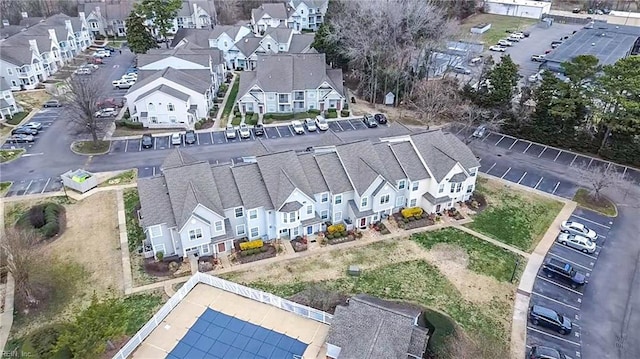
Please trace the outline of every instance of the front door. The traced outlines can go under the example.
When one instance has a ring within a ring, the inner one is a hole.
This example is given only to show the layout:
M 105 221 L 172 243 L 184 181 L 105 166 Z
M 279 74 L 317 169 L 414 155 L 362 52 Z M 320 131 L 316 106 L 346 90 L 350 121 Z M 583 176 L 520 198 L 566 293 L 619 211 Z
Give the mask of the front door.
M 226 251 L 225 243 L 223 242 L 217 244 L 217 251 L 218 253 L 222 253 Z
M 366 225 L 366 218 L 361 218 L 360 221 L 360 225 L 358 226 L 362 227 L 365 227 Z
M 313 233 L 313 226 L 308 226 L 307 229 L 307 234 L 310 235 Z
M 442 212 L 441 211 L 441 206 L 439 203 L 436 207 L 436 208 L 435 212 L 438 213 Z

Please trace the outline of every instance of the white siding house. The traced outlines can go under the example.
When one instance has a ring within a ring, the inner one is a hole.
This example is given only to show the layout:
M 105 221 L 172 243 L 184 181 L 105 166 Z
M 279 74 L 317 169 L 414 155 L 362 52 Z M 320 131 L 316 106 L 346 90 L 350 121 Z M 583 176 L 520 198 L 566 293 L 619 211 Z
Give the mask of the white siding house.
M 8 117 L 12 117 L 15 113 L 23 111 L 22 109 L 16 102 L 12 92 L 11 88 L 4 77 L 0 77 L 0 119 L 4 120 Z
M 551 7 L 551 1 L 517 0 L 488 0 L 484 2 L 485 12 L 492 14 L 511 16 L 538 19 L 542 19 L 543 15 L 549 14 Z
M 441 212 L 454 206 L 456 202 L 469 199 L 474 188 L 479 164 L 472 152 L 456 136 L 436 131 L 383 139 L 375 144 L 367 140 L 337 145 L 321 153 L 297 153 L 293 151 L 266 153 L 258 154 L 253 162 L 230 165 L 210 165 L 205 161 L 199 161 L 178 150 L 171 153 L 162 166 L 162 176 L 139 179 L 142 224 L 147 235 L 145 246 L 154 253 L 161 251 L 167 256 L 186 256 L 193 252 L 199 255 L 219 255 L 232 250 L 234 240 L 243 238 L 268 240 L 312 235 L 324 229 L 325 222 L 351 224 L 359 228 L 364 228 L 406 207 L 420 206 L 427 212 Z
M 324 21 L 328 7 L 328 0 L 290 0 L 288 5 L 292 9 L 289 18 L 289 27 L 299 30 L 317 30 Z

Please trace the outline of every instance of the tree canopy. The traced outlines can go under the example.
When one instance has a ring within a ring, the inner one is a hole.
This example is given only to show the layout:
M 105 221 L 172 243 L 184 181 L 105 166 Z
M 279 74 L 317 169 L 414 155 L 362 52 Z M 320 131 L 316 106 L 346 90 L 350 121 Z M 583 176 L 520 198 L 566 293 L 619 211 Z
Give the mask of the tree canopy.
M 182 0 L 141 0 L 143 1 L 135 6 L 134 11 L 144 15 L 146 19 L 152 22 L 152 27 L 155 28 L 162 39 L 167 40 L 167 36 L 173 27 L 173 20 L 176 16 L 178 11 L 182 6 Z M 167 49 L 169 45 L 167 41 Z
M 126 35 L 128 46 L 135 54 L 144 54 L 150 49 L 157 47 L 156 41 L 145 24 L 145 19 L 133 10 L 126 19 Z

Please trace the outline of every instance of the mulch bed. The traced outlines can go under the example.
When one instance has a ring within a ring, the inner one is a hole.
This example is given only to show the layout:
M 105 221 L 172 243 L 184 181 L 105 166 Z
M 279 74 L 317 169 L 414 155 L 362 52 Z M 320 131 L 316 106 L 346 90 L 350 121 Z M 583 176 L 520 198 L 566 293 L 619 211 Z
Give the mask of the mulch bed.
M 306 240 L 301 237 L 300 238 L 296 238 L 290 241 L 291 244 L 295 252 L 299 252 L 304 251 L 308 249 L 307 240 Z
M 398 227 L 402 229 L 409 230 L 417 228 L 425 227 L 433 225 L 436 223 L 434 219 L 431 219 L 428 215 L 420 219 L 409 219 L 408 222 L 405 222 L 404 217 L 399 213 L 395 213 L 393 217 L 398 225 Z
M 160 263 L 153 258 L 148 258 L 144 259 L 144 268 L 146 273 L 152 276 L 160 277 L 164 277 L 171 276 L 174 272 L 169 269 L 170 263 L 173 262 L 177 262 L 180 266 L 184 258 L 176 256 L 172 256 L 163 259 Z
M 336 238 L 328 239 L 328 243 L 332 245 L 344 243 L 349 242 L 357 240 L 356 239 L 354 235 L 347 235 L 347 236 L 339 238 Z
M 475 212 L 479 213 L 485 209 L 487 208 L 487 203 L 486 199 L 483 194 L 478 193 L 474 193 L 470 198 L 470 199 L 465 202 L 465 205 Z
M 277 252 L 276 248 L 273 245 L 267 244 L 262 248 L 267 248 L 267 252 L 261 252 L 256 254 L 245 256 L 240 255 L 240 252 L 238 252 L 236 257 L 239 263 L 248 263 L 264 259 L 271 258 L 276 256 Z

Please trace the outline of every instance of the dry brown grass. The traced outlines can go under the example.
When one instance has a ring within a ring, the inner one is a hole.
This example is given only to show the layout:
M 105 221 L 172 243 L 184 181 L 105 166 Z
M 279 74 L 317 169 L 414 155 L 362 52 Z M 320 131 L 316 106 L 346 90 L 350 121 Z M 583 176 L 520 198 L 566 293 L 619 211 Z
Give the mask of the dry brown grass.
M 33 91 L 18 92 L 14 93 L 14 98 L 20 105 L 24 107 L 26 112 L 28 112 L 35 108 L 41 108 L 44 103 L 52 97 L 46 90 L 31 90 Z

